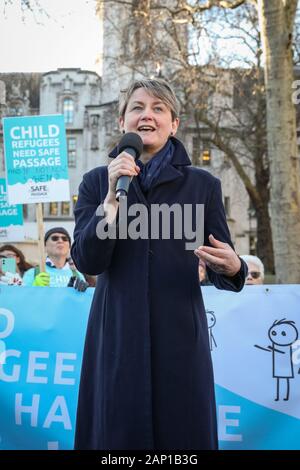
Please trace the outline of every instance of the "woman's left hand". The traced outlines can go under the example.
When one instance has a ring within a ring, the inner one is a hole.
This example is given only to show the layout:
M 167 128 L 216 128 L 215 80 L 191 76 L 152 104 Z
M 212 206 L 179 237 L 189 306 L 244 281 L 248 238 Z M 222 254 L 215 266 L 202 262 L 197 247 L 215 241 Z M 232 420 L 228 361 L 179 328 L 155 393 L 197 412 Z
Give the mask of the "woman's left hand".
M 198 258 L 205 262 L 205 263 L 210 269 L 219 274 L 223 274 L 227 276 L 232 277 L 240 270 L 241 266 L 241 262 L 239 258 L 235 252 L 229 244 L 220 241 L 214 238 L 212 234 L 209 236 L 209 240 L 212 246 L 213 247 L 205 246 L 201 246 L 194 251 L 194 252 Z

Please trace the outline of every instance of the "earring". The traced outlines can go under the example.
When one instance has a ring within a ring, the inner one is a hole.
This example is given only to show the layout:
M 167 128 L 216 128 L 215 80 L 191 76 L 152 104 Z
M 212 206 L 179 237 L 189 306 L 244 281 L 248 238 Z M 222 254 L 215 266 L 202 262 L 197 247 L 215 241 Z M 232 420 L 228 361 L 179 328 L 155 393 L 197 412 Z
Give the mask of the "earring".
M 125 130 L 123 128 L 122 133 L 123 134 L 125 134 Z
M 171 131 L 170 136 L 173 136 L 173 132 L 172 133 Z

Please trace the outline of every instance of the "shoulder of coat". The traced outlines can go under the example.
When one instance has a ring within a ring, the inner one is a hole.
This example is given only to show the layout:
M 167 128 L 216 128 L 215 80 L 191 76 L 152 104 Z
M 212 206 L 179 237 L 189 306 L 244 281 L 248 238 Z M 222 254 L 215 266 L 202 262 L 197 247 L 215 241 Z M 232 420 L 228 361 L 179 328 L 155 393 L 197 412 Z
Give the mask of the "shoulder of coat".
M 86 187 L 90 188 L 91 189 L 93 188 L 96 192 L 97 195 L 100 190 L 101 187 L 105 193 L 107 192 L 108 176 L 107 166 L 100 166 L 95 168 L 84 174 L 82 183 L 86 185 Z
M 84 175 L 84 179 L 91 179 L 93 180 L 98 179 L 104 176 L 106 177 L 108 172 L 107 170 L 107 166 L 100 166 L 95 168 L 94 168 L 86 173 Z

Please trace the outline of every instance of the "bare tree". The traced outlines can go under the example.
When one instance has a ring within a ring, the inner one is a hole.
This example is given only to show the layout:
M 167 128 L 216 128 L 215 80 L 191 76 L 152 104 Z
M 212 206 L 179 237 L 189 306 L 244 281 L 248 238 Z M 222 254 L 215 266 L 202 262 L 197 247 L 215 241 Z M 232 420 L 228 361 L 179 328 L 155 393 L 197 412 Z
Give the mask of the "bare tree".
M 277 280 L 280 283 L 300 283 L 300 241 L 298 235 L 300 231 L 300 170 L 296 130 L 296 111 L 292 101 L 293 65 L 293 41 L 297 4 L 297 0 L 257 0 L 256 5 L 260 26 L 261 42 L 264 59 L 264 79 L 266 91 L 268 158 L 270 165 L 270 208 Z
M 189 2 L 183 0 L 159 1 L 145 2 L 128 1 L 124 3 L 135 12 L 134 17 L 139 19 L 141 29 L 147 31 L 147 39 L 152 45 L 147 56 L 148 60 L 163 49 L 164 44 L 157 41 L 155 46 L 155 35 L 152 31 L 157 31 L 157 22 L 160 18 L 164 30 L 168 30 L 173 46 L 179 45 L 180 34 L 178 30 L 181 25 L 185 24 L 197 34 L 204 29 L 203 16 L 207 11 L 237 10 L 251 4 L 255 6 L 259 18 L 262 50 L 264 58 L 264 80 L 266 89 L 268 158 L 258 151 L 254 157 L 256 180 L 261 176 L 260 188 L 250 180 L 240 159 L 235 159 L 233 150 L 224 144 L 224 133 L 215 128 L 214 140 L 216 145 L 224 149 L 244 182 L 256 211 L 264 205 L 262 219 L 268 216 L 266 201 L 268 197 L 268 171 L 270 171 L 270 209 L 272 228 L 272 240 L 270 230 L 264 240 L 264 249 L 274 243 L 277 282 L 300 282 L 300 241 L 298 235 L 300 231 L 299 161 L 296 136 L 296 112 L 291 100 L 292 92 L 293 70 L 292 53 L 293 33 L 297 3 L 296 0 L 218 1 L 213 0 Z M 171 80 L 180 75 L 181 81 L 183 74 L 179 75 L 178 70 L 183 71 L 190 75 L 191 89 L 197 78 L 196 67 L 192 68 L 190 48 L 178 47 L 176 56 L 173 60 L 174 74 L 169 70 L 167 76 Z M 198 119 L 210 126 L 209 114 L 198 113 Z M 256 134 L 257 142 L 264 140 L 263 132 Z M 258 99 L 258 105 L 264 106 L 263 97 Z M 262 145 L 258 144 L 256 150 L 261 149 Z M 123 0 L 119 0 L 119 4 L 124 4 Z M 188 85 L 187 90 L 191 97 Z
M 300 283 L 300 169 L 296 131 L 296 111 L 291 99 L 292 93 L 293 71 L 293 52 L 292 47 L 294 26 L 297 4 L 297 0 L 258 0 L 257 5 L 262 37 L 265 64 L 264 68 L 267 99 L 267 126 L 268 150 L 270 162 L 271 192 L 270 204 L 277 279 L 279 283 Z
M 228 102 L 221 102 L 216 110 L 211 110 L 210 114 L 197 100 L 193 105 L 195 120 L 207 125 L 211 131 L 211 140 L 216 147 L 223 151 L 230 160 L 246 189 L 257 219 L 257 254 L 263 261 L 267 272 L 274 272 L 274 261 L 270 218 L 268 208 L 270 195 L 269 180 L 269 165 L 266 140 L 266 110 L 264 81 L 261 62 L 260 32 L 258 26 L 257 12 L 253 6 L 245 4 L 233 13 L 226 10 L 215 14 L 208 17 L 208 29 L 212 21 L 222 27 L 223 32 L 220 39 L 216 34 L 212 34 L 212 40 L 216 42 L 221 39 L 222 44 L 226 43 L 225 38 L 236 47 L 230 52 L 218 58 L 218 51 L 214 51 L 213 61 L 219 65 L 216 75 L 215 86 L 212 93 L 217 93 L 219 88 L 226 97 L 226 89 L 222 84 L 227 74 L 229 80 L 234 83 L 233 90 L 229 90 Z M 239 43 L 245 47 L 245 54 L 242 55 L 234 51 Z M 203 68 L 199 67 L 198 83 L 200 82 Z M 244 66 L 232 68 L 236 63 Z M 226 70 L 222 68 L 225 62 Z M 209 90 L 209 83 L 205 86 Z
M 40 23 L 40 20 L 45 17 L 49 19 L 49 15 L 42 3 L 44 2 L 41 0 L 4 0 L 3 5 L 3 9 L 2 11 L 5 16 L 9 8 L 19 8 L 22 13 L 23 19 L 24 21 L 26 13 L 29 13 L 33 15 L 37 23 Z

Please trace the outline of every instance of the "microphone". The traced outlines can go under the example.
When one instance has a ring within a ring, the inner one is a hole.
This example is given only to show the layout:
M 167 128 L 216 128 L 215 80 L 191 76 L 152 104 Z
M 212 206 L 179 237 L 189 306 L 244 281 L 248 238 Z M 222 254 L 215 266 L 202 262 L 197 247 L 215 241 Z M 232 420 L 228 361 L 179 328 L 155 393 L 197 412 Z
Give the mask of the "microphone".
M 142 152 L 143 148 L 143 142 L 141 138 L 138 134 L 131 132 L 124 134 L 118 146 L 118 155 L 123 151 L 127 152 L 137 160 Z M 116 189 L 116 198 L 119 202 L 119 197 L 126 197 L 128 193 L 129 187 L 132 177 L 125 175 L 123 175 L 118 178 Z

